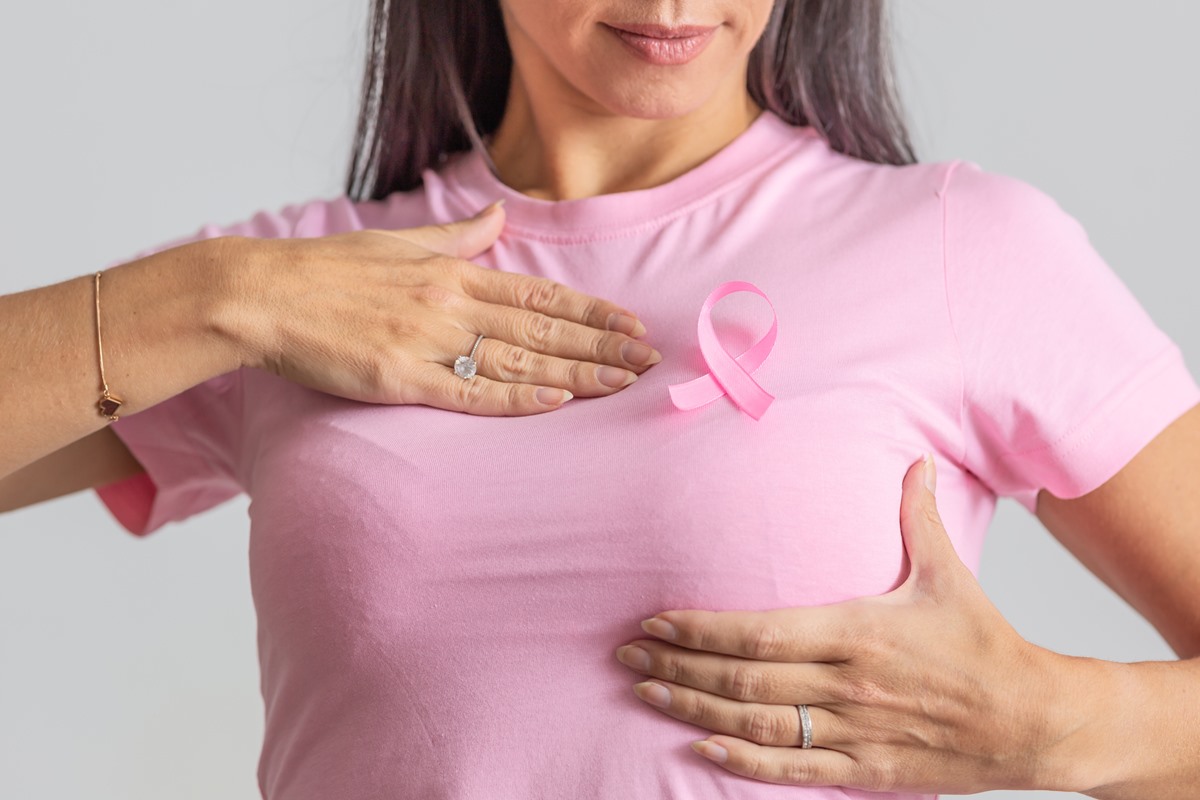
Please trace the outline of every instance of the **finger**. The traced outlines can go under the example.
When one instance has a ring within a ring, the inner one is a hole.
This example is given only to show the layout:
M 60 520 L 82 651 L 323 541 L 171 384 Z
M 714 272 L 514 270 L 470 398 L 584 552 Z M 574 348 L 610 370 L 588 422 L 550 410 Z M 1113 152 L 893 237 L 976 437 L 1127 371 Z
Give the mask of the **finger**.
M 867 622 L 862 613 L 865 609 L 862 603 L 848 602 L 829 605 L 761 611 L 732 611 L 678 610 L 664 611 L 642 622 L 642 628 L 651 635 L 685 648 L 720 653 L 758 660 L 791 662 L 844 661 L 851 655 L 851 642 L 861 641 Z
M 463 290 L 468 296 L 490 304 L 524 309 L 544 315 L 567 320 L 598 330 L 612 330 L 634 337 L 644 335 L 646 329 L 634 313 L 613 302 L 586 294 L 551 279 L 470 265 L 475 269 L 467 268 L 461 272 L 460 279 Z
M 531 351 L 573 360 L 617 366 L 640 374 L 662 358 L 650 345 L 615 331 L 599 331 L 584 324 L 526 309 L 494 304 L 464 297 L 461 302 L 461 317 L 470 320 L 471 332 L 476 328 L 488 335 Z
M 634 684 L 634 694 L 653 708 L 678 720 L 691 723 L 710 731 L 729 734 L 761 744 L 799 747 L 802 742 L 800 716 L 796 705 L 745 703 L 662 680 L 655 680 Z M 836 714 L 823 707 L 808 705 L 813 732 L 812 746 L 837 748 L 849 744 L 844 727 Z
M 927 488 L 923 469 L 924 459 L 919 459 L 909 467 L 903 479 L 899 521 L 906 553 L 909 561 L 909 572 L 901 588 L 905 588 L 920 580 L 958 572 L 966 569 L 957 553 L 940 517 L 934 492 Z M 936 482 L 936 475 L 932 454 L 930 454 L 930 480 Z
M 405 376 L 404 402 L 425 404 L 434 407 L 485 416 L 519 416 L 552 411 L 571 399 L 570 393 L 556 387 L 540 387 L 533 384 L 500 382 L 478 375 L 468 379 L 461 378 L 451 370 L 439 364 L 427 363 L 422 367 Z M 542 399 L 552 401 L 543 404 Z
M 474 257 L 491 248 L 503 229 L 505 217 L 499 201 L 486 207 L 473 217 L 447 223 L 390 231 L 394 235 L 434 252 L 466 259 Z
M 751 660 L 733 656 L 691 650 L 652 640 L 639 640 L 617 649 L 617 659 L 636 672 L 739 701 L 787 705 L 796 702 L 824 703 L 837 701 L 838 667 L 824 663 L 785 663 Z
M 495 381 L 528 383 L 565 388 L 575 396 L 589 397 L 610 395 L 636 381 L 638 374 L 622 368 L 549 356 L 507 343 L 496 338 L 485 337 L 476 349 L 477 375 L 482 375 Z M 464 344 L 454 352 L 469 354 L 477 336 L 456 329 L 457 334 L 464 337 Z M 437 362 L 452 367 L 458 355 L 451 354 L 440 357 Z
M 735 774 L 761 781 L 781 784 L 811 786 L 853 786 L 857 770 L 857 762 L 847 754 L 834 750 L 816 748 L 808 749 L 766 746 L 727 736 L 714 736 L 692 745 L 701 755 Z

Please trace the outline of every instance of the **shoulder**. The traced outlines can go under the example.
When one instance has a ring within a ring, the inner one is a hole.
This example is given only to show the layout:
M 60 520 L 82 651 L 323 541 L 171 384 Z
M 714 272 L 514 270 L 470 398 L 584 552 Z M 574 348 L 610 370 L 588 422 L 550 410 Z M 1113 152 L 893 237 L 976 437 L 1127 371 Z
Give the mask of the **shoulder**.
M 961 160 L 920 161 L 906 164 L 879 163 L 838 151 L 824 138 L 816 134 L 804 136 L 800 133 L 810 128 L 797 129 L 797 137 L 806 140 L 768 180 L 809 207 L 813 215 L 822 220 L 869 227 L 876 235 L 893 226 L 900 233 L 914 225 L 924 229 L 940 227 L 942 199 L 953 175 L 972 163 Z M 972 189 L 981 188 L 985 194 L 994 190 L 972 184 Z
M 948 162 L 943 185 L 939 192 L 944 208 L 948 233 L 983 238 L 1018 234 L 1062 236 L 1065 232 L 1078 236 L 1082 231 L 1079 222 L 1065 210 L 1058 201 L 1042 188 L 1015 176 L 985 169 L 973 161 L 959 159 Z
M 381 200 L 354 200 L 344 194 L 315 198 L 287 205 L 275 212 L 260 212 L 250 221 L 252 233 L 284 229 L 288 238 L 317 237 L 370 228 L 396 227 L 423 205 L 420 201 L 421 190 L 406 192 L 396 192 Z
M 154 249 L 162 249 L 195 240 L 226 236 L 244 236 L 254 238 L 311 238 L 371 228 L 393 228 L 424 224 L 426 204 L 422 200 L 423 191 L 419 189 L 407 192 L 396 192 L 381 200 L 355 200 L 344 194 L 318 196 L 290 202 L 280 206 L 263 208 L 232 222 L 209 222 L 191 234 L 159 245 Z
M 1015 176 L 987 169 L 969 159 L 957 158 L 897 165 L 869 161 L 839 152 L 821 137 L 812 135 L 809 147 L 797 152 L 791 163 L 795 189 L 813 192 L 817 202 L 841 207 L 845 210 L 911 221 L 914 213 L 933 212 L 961 228 L 1005 229 L 1014 225 L 1073 226 L 1074 222 L 1053 197 L 1038 186 Z
M 435 221 L 424 186 L 406 191 L 396 191 L 381 199 L 354 200 L 344 195 L 313 199 L 301 204 L 287 207 L 282 212 L 289 220 L 294 220 L 290 236 L 297 238 L 329 235 L 363 229 L 399 229 L 429 224 Z

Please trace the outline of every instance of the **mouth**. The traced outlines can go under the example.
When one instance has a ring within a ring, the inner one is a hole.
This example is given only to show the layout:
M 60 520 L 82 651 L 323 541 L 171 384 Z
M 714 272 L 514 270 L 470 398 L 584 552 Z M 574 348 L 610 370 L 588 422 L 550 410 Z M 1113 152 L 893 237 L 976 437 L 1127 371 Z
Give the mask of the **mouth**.
M 649 63 L 660 65 L 677 65 L 687 63 L 700 54 L 719 26 L 704 26 L 692 25 L 668 26 L 653 24 L 603 24 L 618 37 L 636 54 Z

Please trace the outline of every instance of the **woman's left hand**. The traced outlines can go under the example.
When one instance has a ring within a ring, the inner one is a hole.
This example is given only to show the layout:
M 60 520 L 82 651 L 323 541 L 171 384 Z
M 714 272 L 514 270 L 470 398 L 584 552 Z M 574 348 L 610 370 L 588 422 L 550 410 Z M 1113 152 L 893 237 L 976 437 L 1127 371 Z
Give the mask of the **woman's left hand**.
M 998 788 L 1038 788 L 1046 779 L 1046 755 L 1059 739 L 1054 718 L 1061 697 L 1071 692 L 1060 675 L 1059 656 L 1026 642 L 1003 618 L 958 556 L 945 531 L 919 460 L 904 475 L 899 522 L 911 569 L 903 584 L 887 594 L 823 606 L 753 612 L 665 611 L 641 624 L 656 640 L 638 640 L 617 650 L 621 663 L 656 680 L 636 684 L 635 694 L 665 714 L 719 734 L 692 745 L 698 752 L 736 774 L 774 783 L 843 786 L 875 790 L 969 793 Z M 807 704 L 812 724 L 812 749 L 802 749 L 798 704 Z

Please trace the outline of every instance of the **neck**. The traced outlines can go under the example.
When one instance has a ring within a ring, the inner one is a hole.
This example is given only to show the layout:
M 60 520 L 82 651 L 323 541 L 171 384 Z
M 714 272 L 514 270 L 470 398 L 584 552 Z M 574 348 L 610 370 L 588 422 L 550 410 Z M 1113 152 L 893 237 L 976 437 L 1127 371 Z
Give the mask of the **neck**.
M 550 92 L 532 93 L 514 68 L 504 115 L 487 146 L 501 182 L 530 197 L 548 200 L 566 200 L 648 188 L 666 183 L 702 163 L 743 133 L 762 111 L 745 89 L 744 76 L 730 80 L 702 106 L 682 116 L 665 119 L 645 119 L 615 116 Z

